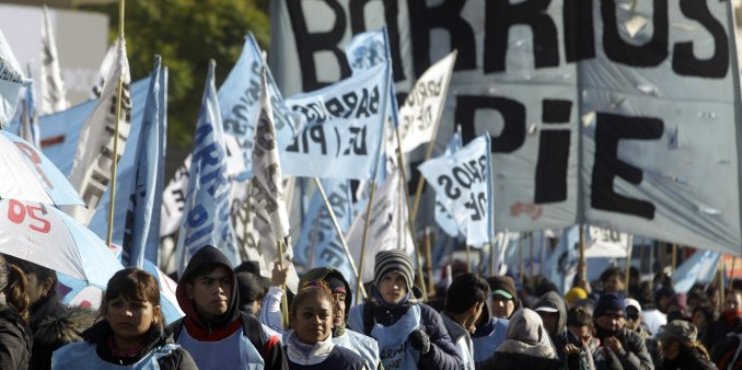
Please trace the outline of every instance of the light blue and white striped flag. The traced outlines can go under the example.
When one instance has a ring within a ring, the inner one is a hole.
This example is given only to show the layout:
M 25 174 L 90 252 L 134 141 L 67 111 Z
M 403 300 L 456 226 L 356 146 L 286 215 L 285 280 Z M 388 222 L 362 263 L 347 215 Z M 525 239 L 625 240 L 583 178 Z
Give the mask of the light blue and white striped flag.
M 673 287 L 677 293 L 686 293 L 697 283 L 708 283 L 712 282 L 719 266 L 719 262 L 721 257 L 721 253 L 705 250 L 698 250 L 688 259 L 681 264 L 672 275 Z

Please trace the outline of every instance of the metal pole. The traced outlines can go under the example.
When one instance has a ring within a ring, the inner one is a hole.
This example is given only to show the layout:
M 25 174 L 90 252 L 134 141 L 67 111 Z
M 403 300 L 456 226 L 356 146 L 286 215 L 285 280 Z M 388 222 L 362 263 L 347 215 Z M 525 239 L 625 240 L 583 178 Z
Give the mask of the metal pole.
M 353 272 L 357 277 L 358 273 L 357 268 L 348 247 L 347 243 L 335 214 L 334 210 L 332 208 L 323 186 L 318 178 L 315 177 L 314 180 L 318 190 L 324 202 L 334 226 L 339 239 L 343 247 Z M 364 299 L 367 297 L 365 290 L 361 284 L 360 289 L 360 293 Z

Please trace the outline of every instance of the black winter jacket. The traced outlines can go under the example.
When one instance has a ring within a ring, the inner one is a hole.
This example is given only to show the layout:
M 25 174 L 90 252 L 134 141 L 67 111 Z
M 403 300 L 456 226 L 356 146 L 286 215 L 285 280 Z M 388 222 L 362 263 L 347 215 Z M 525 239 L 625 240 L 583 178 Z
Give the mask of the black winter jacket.
M 680 354 L 676 358 L 671 360 L 665 359 L 664 360 L 661 367 L 656 370 L 717 370 L 717 367 L 698 350 L 695 349 L 681 348 Z
M 3 304 L 0 307 L 0 369 L 5 370 L 26 370 L 29 365 L 31 355 L 32 343 L 32 333 L 29 325 L 23 320 L 15 309 Z
M 59 301 L 56 291 L 52 291 L 48 295 L 37 302 L 31 308 L 31 321 L 30 325 L 33 332 L 33 345 L 31 357 L 30 370 L 46 370 L 51 368 L 51 358 L 54 351 L 67 344 L 83 340 L 82 333 L 94 324 L 97 314 L 92 310 L 79 307 L 66 308 Z

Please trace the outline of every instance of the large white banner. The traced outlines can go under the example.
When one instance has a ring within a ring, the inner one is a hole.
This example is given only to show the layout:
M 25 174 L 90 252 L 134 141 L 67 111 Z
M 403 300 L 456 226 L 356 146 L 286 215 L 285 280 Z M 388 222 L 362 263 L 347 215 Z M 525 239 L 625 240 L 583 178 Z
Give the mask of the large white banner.
M 486 131 L 491 135 L 494 184 L 495 224 L 498 230 L 522 231 L 562 227 L 583 222 L 673 242 L 742 255 L 740 223 L 737 142 L 738 88 L 729 3 L 712 0 L 646 1 L 501 1 L 465 0 L 333 1 L 273 0 L 273 32 L 271 51 L 272 69 L 284 94 L 311 91 L 352 74 L 341 50 L 354 34 L 387 25 L 397 92 L 408 93 L 412 84 L 432 63 L 457 49 L 457 58 L 436 146 L 440 154 L 453 133 L 455 123 L 461 125 L 464 144 Z M 419 223 L 432 215 L 432 201 L 428 209 L 421 209 Z M 419 150 L 411 153 L 410 162 L 421 160 Z

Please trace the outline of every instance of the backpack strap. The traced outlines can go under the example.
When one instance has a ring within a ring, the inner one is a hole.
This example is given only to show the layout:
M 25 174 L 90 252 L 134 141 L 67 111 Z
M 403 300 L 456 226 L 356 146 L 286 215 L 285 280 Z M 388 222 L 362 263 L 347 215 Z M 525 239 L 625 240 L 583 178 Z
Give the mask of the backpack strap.
M 369 307 L 370 302 L 361 306 L 362 313 L 363 325 L 364 334 L 371 337 L 371 332 L 375 323 L 373 313 L 373 309 Z
M 252 315 L 241 312 L 241 317 L 243 329 L 243 335 L 248 338 L 253 345 L 259 352 L 264 359 L 268 359 L 270 356 L 270 352 L 274 346 L 278 345 L 279 341 L 277 338 L 270 337 L 263 329 L 261 322 Z

